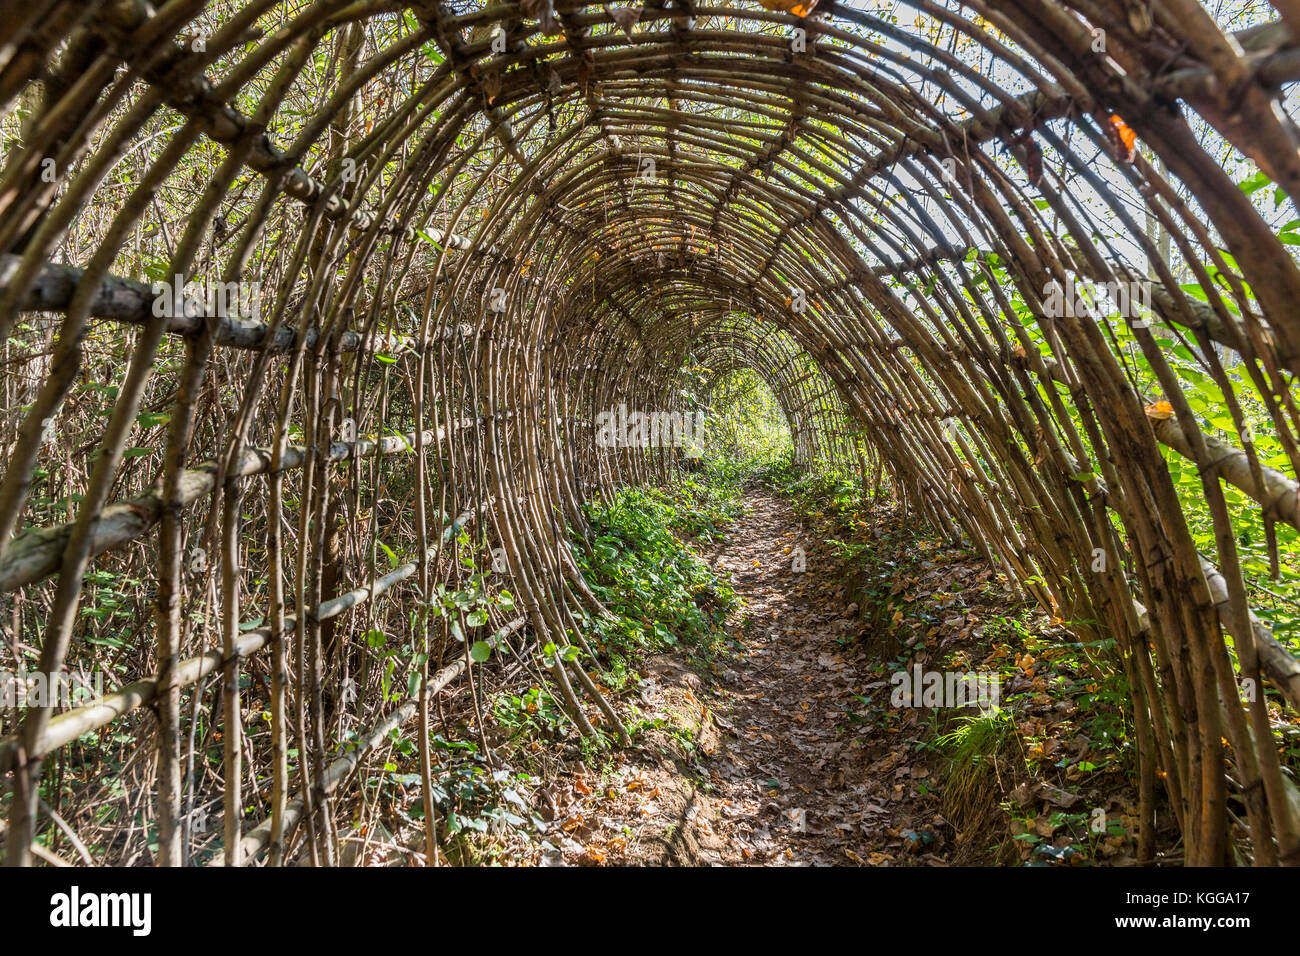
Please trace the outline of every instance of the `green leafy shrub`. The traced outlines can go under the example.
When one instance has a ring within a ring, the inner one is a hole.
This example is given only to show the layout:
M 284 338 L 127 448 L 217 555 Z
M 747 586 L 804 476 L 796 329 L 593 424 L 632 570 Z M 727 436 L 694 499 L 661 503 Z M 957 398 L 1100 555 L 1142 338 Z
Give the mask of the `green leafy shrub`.
M 634 650 L 660 651 L 679 642 L 710 655 L 723 637 L 723 623 L 737 600 L 731 588 L 685 545 L 674 529 L 718 528 L 728 510 L 718 498 L 710 498 L 703 509 L 659 490 L 626 488 L 609 501 L 597 501 L 587 509 L 593 531 L 592 554 L 575 545 L 575 557 L 594 593 L 618 618 L 596 623 L 600 645 L 615 658 Z

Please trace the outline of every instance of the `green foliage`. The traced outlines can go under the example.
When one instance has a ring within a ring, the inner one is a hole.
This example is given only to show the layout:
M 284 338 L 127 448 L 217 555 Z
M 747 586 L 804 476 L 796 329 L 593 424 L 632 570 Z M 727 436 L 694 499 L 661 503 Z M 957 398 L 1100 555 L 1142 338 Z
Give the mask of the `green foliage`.
M 1261 386 L 1268 381 L 1261 369 L 1232 350 L 1198 336 L 1195 330 L 1146 314 L 1155 346 L 1160 350 L 1202 432 L 1241 448 L 1247 435 L 1261 464 L 1292 475 L 1293 469 Z M 1270 540 L 1258 503 L 1225 482 L 1223 486 L 1253 610 L 1272 627 L 1277 638 L 1294 646 L 1300 629 L 1300 534 L 1283 522 L 1275 523 L 1276 562 L 1270 554 Z M 1221 480 L 1216 474 L 1204 475 L 1197 465 L 1164 446 L 1162 452 L 1197 549 L 1212 562 L 1221 565 L 1203 482 Z M 1098 317 L 1134 388 L 1154 402 L 1166 397 L 1152 363 L 1141 351 L 1139 333 L 1113 308 Z M 1242 311 L 1230 291 L 1236 286 L 1254 309 L 1254 293 L 1240 277 L 1240 266 L 1229 253 L 1219 250 L 1225 270 L 1211 260 L 1199 264 L 1209 282 L 1175 262 L 1175 274 L 1192 280 L 1179 285 L 1189 297 L 1206 303 L 1218 299 L 1230 313 Z M 975 285 L 982 288 L 992 281 L 1009 291 L 1009 300 L 1018 323 L 1005 322 L 1001 333 L 1013 338 L 1018 330 L 1045 356 L 1053 353 L 1040 323 L 1014 287 L 1010 272 L 996 256 L 987 256 L 988 275 L 981 274 Z M 1274 226 L 1280 240 L 1288 245 L 1300 244 L 1300 220 L 1283 221 L 1285 191 L 1276 188 L 1265 174 L 1253 171 L 1237 184 L 1255 201 L 1262 214 L 1280 224 Z M 1081 416 L 1064 384 L 1054 386 L 1091 458 L 1095 460 Z M 1050 401 L 1049 386 L 1037 385 L 1041 397 Z M 1231 401 L 1240 407 L 1240 421 L 1233 420 Z M 1215 364 L 1222 365 L 1222 378 L 1215 378 Z
M 567 726 L 571 726 L 558 701 L 548 692 L 535 685 L 520 695 L 502 694 L 495 699 L 492 709 L 497 722 L 511 730 L 512 736 L 524 739 L 541 738 L 553 738 L 562 736 Z
M 994 755 L 1004 752 L 1015 739 L 1015 727 L 1011 713 L 995 707 L 988 712 L 959 718 L 955 729 L 938 737 L 937 744 L 950 760 L 950 774 L 955 777 L 966 775 L 982 776 L 983 769 L 991 769 L 991 760 Z
M 687 549 L 674 529 L 716 528 L 730 510 L 716 488 L 705 485 L 694 494 L 689 486 L 672 495 L 653 489 L 624 488 L 610 501 L 598 501 L 587 509 L 594 534 L 590 555 L 579 545 L 574 546 L 575 556 L 594 593 L 618 618 L 595 623 L 599 646 L 610 653 L 616 674 L 624 656 L 633 651 L 660 651 L 681 642 L 697 652 L 711 654 L 722 638 L 724 618 L 737 601 L 733 591 L 703 561 Z
M 457 863 L 482 862 L 479 857 L 492 855 L 501 838 L 509 831 L 536 831 L 545 826 L 540 817 L 530 809 L 521 791 L 534 781 L 530 774 L 489 767 L 473 742 L 446 739 L 434 733 L 430 738 L 436 764 L 431 794 L 445 838 L 444 849 Z M 383 768 L 394 783 L 414 791 L 420 786 L 420 774 L 413 772 L 398 773 L 396 764 L 391 762 Z M 410 803 L 408 812 L 399 812 L 409 823 L 418 826 L 424 815 L 423 801 L 416 797 Z
M 673 488 L 662 492 L 672 511 L 668 517 L 670 530 L 684 540 L 716 541 L 725 538 L 724 529 L 732 523 L 739 514 L 744 479 L 749 472 L 746 463 L 725 459 L 714 459 L 706 462 L 703 473 L 696 477 L 686 476 Z
M 754 467 L 778 461 L 789 456 L 793 449 L 789 425 L 775 395 L 754 370 L 745 368 L 735 370 L 720 377 L 712 388 L 706 427 L 706 446 L 711 456 Z
M 789 497 L 798 511 L 806 515 L 829 515 L 837 517 L 856 517 L 864 503 L 859 476 L 831 468 L 803 471 L 798 470 L 788 458 L 769 463 L 757 473 L 757 480 L 771 489 Z

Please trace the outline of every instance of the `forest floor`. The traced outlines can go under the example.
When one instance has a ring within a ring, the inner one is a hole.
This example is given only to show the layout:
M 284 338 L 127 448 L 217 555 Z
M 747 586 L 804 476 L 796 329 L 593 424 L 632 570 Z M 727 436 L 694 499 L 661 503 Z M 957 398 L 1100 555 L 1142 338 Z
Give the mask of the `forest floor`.
M 738 516 L 720 541 L 691 545 L 742 599 L 728 618 L 720 651 L 702 655 L 680 644 L 637 661 L 633 680 L 613 699 L 636 736 L 628 747 L 523 762 L 533 775 L 527 800 L 540 830 L 523 847 L 511 840 L 490 855 L 499 862 L 542 866 L 605 865 L 945 866 L 957 864 L 1124 865 L 1133 863 L 1137 803 L 1122 726 L 1122 693 L 1094 655 L 1071 644 L 1063 626 L 1013 594 L 982 557 L 925 536 L 893 508 L 833 516 L 796 509 L 788 497 L 751 485 Z M 1000 678 L 1001 709 L 897 706 L 891 680 L 911 669 L 995 672 Z
M 829 538 L 831 519 L 798 514 L 787 498 L 751 487 L 740 515 L 722 542 L 695 546 L 712 567 L 728 576 L 742 602 L 727 623 L 731 640 L 717 657 L 702 664 L 677 648 L 642 660 L 637 685 L 621 704 L 644 728 L 635 745 L 604 758 L 566 764 L 544 787 L 550 849 L 530 861 L 543 865 L 894 865 L 1131 863 L 1136 820 L 1133 789 L 1107 726 L 1085 721 L 1080 705 L 1091 703 L 1104 717 L 1108 709 L 1087 663 L 1044 650 L 1065 631 L 1022 603 L 1017 618 L 1001 614 L 1018 603 L 982 558 L 940 542 L 922 540 L 897 516 L 858 529 L 877 541 L 872 550 L 880 574 L 872 591 L 860 567 L 855 576 Z M 892 706 L 890 673 L 915 665 L 999 671 L 1003 697 L 1018 696 L 1013 708 L 995 713 Z M 966 763 L 954 770 L 961 728 L 979 729 L 984 739 L 967 741 Z M 871 595 L 872 608 L 859 608 L 851 594 Z M 801 572 L 793 559 L 800 547 L 807 559 Z
M 931 781 L 935 770 L 914 754 L 920 738 L 875 727 L 857 717 L 865 705 L 860 695 L 873 679 L 849 638 L 858 627 L 828 550 L 805 532 L 787 500 L 756 492 L 725 540 L 703 551 L 711 566 L 728 574 L 744 605 L 731 628 L 735 648 L 714 663 L 704 681 L 673 652 L 648 659 L 640 689 L 640 707 L 663 722 L 678 747 L 663 747 L 665 731 L 650 736 L 639 755 L 592 788 L 587 816 L 564 843 L 580 862 L 698 865 L 818 865 L 891 863 L 908 854 L 927 864 L 946 864 L 951 846 L 933 847 L 907 836 L 945 826 Z M 806 570 L 793 571 L 796 547 L 805 549 Z

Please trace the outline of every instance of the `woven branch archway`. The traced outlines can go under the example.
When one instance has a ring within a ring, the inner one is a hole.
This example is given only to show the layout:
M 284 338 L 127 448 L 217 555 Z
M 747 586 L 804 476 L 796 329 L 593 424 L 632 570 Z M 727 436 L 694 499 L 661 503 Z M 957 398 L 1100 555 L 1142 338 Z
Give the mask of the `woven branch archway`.
M 725 373 L 740 368 L 751 368 L 769 386 L 790 428 L 795 465 L 811 469 L 819 464 L 843 462 L 855 463 L 854 454 L 860 450 L 839 390 L 811 357 L 801 349 L 789 334 L 749 315 L 727 316 L 705 319 L 705 329 L 692 341 L 695 361 L 709 373 L 708 394 Z
M 947 534 L 964 536 L 1084 640 L 1114 639 L 1129 677 L 1142 770 L 1142 853 L 1149 856 L 1155 788 L 1166 789 L 1193 864 L 1225 863 L 1242 831 L 1255 863 L 1300 862 L 1296 791 L 1280 764 L 1264 695 L 1238 692 L 1264 679 L 1300 707 L 1300 664 L 1252 612 L 1236 539 L 1242 516 L 1258 507 L 1274 555 L 1300 519 L 1294 375 L 1300 372 L 1300 269 L 1257 206 L 1224 171 L 1223 155 L 1249 157 L 1293 206 L 1300 184 L 1300 139 L 1280 96 L 1300 71 L 1294 7 L 1277 2 L 1280 19 L 1226 34 L 1195 0 L 1129 4 L 1035 0 L 820 6 L 808 17 L 746 5 L 390 2 L 7 2 L 0 24 L 0 100 L 9 112 L 0 212 L 0 339 L 7 339 L 8 468 L 0 485 L 0 582 L 11 597 L 8 643 L 30 645 L 46 674 L 83 660 L 90 626 L 78 613 L 92 562 L 117 562 L 141 581 L 121 662 L 135 680 L 93 707 L 30 709 L 0 747 L 0 766 L 13 785 L 8 860 L 30 862 L 40 774 L 73 741 L 111 724 L 148 741 L 140 777 L 155 795 L 160 864 L 184 863 L 196 786 L 220 779 L 227 863 L 307 844 L 312 862 L 334 862 L 333 794 L 394 726 L 418 717 L 427 749 L 432 695 L 474 668 L 449 633 L 479 622 L 463 610 L 419 621 L 409 697 L 384 701 L 357 645 L 370 630 L 409 627 L 416 597 L 465 583 L 464 554 L 497 553 L 516 608 L 490 605 L 492 641 L 580 642 L 585 616 L 601 612 L 576 567 L 566 538 L 594 489 L 672 477 L 681 449 L 627 450 L 597 445 L 594 419 L 616 405 L 681 412 L 679 377 L 690 364 L 755 367 L 778 395 L 803 458 L 886 469 L 896 496 Z M 253 321 L 224 306 L 157 309 L 152 280 L 255 284 Z M 199 722 L 200 688 L 220 673 L 224 767 L 199 779 L 183 758 Z M 1199 553 L 1163 453 L 1199 471 L 1215 552 Z M 1053 292 L 1082 285 L 1144 289 L 1150 309 L 1060 311 Z M 1202 428 L 1204 404 L 1166 357 L 1176 344 L 1215 390 L 1224 438 Z M 242 733 L 241 672 L 266 675 L 269 733 Z M 271 763 L 265 825 L 242 825 L 248 759 Z M 607 707 L 583 670 L 557 661 L 551 675 L 582 723 L 581 697 Z M 1262 462 L 1250 421 L 1268 421 L 1279 454 Z M 1202 290 L 1188 295 L 1169 264 L 1175 256 Z M 1244 830 L 1229 827 L 1228 799 L 1245 803 Z M 357 744 L 330 762 L 342 730 Z M 363 721 L 347 706 L 359 680 Z M 287 750 L 310 755 L 290 773 Z

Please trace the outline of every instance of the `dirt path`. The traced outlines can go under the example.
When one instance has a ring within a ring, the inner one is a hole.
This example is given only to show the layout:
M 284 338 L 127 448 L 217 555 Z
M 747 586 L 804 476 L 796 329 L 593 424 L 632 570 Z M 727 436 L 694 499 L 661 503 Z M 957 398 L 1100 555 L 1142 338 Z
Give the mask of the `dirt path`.
M 620 767 L 603 773 L 601 783 L 579 778 L 570 796 L 584 808 L 566 828 L 564 862 L 705 865 L 833 865 L 944 864 L 934 833 L 945 826 L 930 784 L 933 771 L 914 755 L 916 740 L 907 732 L 886 733 L 870 715 L 889 695 L 873 688 L 864 653 L 851 640 L 858 628 L 844 600 L 837 563 L 801 526 L 787 502 L 757 489 L 746 496 L 746 508 L 724 541 L 704 552 L 711 565 L 728 573 L 745 603 L 732 626 L 738 649 L 714 665 L 714 679 L 702 681 L 672 654 L 650 660 L 641 688 L 640 710 L 664 725 Z M 806 552 L 806 571 L 793 569 L 798 547 Z

